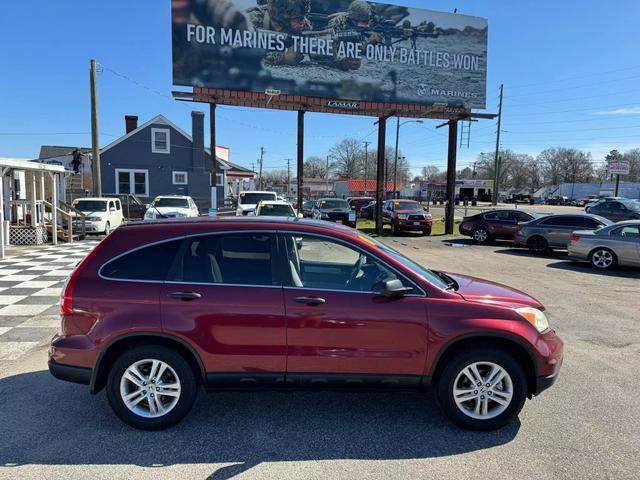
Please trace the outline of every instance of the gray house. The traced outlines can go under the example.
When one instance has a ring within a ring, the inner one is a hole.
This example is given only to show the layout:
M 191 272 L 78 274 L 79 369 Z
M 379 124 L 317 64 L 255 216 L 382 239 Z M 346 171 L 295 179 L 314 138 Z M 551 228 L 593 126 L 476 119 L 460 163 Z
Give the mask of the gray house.
M 138 117 L 129 115 L 125 116 L 126 134 L 101 150 L 101 169 L 102 189 L 104 194 L 122 194 L 133 193 L 145 203 L 149 202 L 157 195 L 191 195 L 203 214 L 210 208 L 210 179 L 211 151 L 204 146 L 204 112 L 192 111 L 192 135 L 189 135 L 162 115 L 158 115 L 142 125 L 138 126 Z M 218 207 L 222 207 L 225 198 L 229 192 L 230 178 L 252 178 L 255 174 L 250 170 L 221 158 L 217 151 L 217 197 Z M 225 154 L 228 150 L 218 147 L 215 149 Z

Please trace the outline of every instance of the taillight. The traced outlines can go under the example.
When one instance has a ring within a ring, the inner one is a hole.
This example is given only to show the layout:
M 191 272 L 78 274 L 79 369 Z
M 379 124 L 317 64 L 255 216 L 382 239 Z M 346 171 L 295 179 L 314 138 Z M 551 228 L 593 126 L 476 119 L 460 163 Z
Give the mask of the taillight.
M 74 309 L 73 302 L 74 292 L 79 276 L 89 263 L 91 259 L 95 256 L 100 248 L 105 242 L 101 242 L 79 263 L 63 286 L 60 298 L 60 311 L 61 315 L 69 315 L 74 313 Z
M 580 240 L 580 236 L 576 234 L 572 234 L 570 238 L 571 243 L 572 242 L 576 242 Z

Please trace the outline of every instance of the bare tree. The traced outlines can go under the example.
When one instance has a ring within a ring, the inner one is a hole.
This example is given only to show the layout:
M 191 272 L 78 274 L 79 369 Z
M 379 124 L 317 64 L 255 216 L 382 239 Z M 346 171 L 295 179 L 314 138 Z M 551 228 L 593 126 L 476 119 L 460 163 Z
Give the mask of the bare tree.
M 426 180 L 430 180 L 439 175 L 439 169 L 437 166 L 433 165 L 428 165 L 424 167 L 423 167 L 421 171 L 422 177 Z
M 630 173 L 625 180 L 632 182 L 640 182 L 640 148 L 636 148 L 623 153 L 623 159 L 629 161 L 630 165 Z
M 544 180 L 547 185 L 557 185 L 563 183 L 576 183 L 589 182 L 595 176 L 590 153 L 571 148 L 560 147 L 547 149 L 540 153 L 537 158 L 537 162 L 541 165 L 543 170 Z
M 303 168 L 304 172 L 304 177 L 309 178 L 324 178 L 327 174 L 326 164 L 326 160 L 320 157 L 316 156 L 309 156 L 304 162 Z

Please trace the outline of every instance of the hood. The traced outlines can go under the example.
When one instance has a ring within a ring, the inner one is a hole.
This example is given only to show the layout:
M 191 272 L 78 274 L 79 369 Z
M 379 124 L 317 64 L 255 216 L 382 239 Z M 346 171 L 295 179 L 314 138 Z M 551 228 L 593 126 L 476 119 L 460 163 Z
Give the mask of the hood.
M 249 210 L 254 210 L 257 204 L 238 204 L 239 208 L 244 211 Z
M 472 302 L 499 304 L 507 306 L 527 306 L 539 309 L 544 309 L 543 305 L 536 299 L 529 295 L 521 291 L 506 286 L 501 284 L 473 277 L 463 275 L 446 273 L 457 282 L 459 287 L 457 291 L 465 300 Z
M 159 213 L 165 215 L 170 214 L 174 214 L 178 213 L 187 215 L 186 214 L 190 211 L 189 210 L 188 208 L 176 207 L 153 207 L 153 206 L 147 210 L 157 214 Z

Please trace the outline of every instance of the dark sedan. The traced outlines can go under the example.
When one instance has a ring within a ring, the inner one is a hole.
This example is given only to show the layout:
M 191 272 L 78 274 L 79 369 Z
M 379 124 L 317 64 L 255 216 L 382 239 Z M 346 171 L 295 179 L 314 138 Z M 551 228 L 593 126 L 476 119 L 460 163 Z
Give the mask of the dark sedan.
M 370 203 L 363 207 L 360 211 L 360 217 L 363 219 L 374 220 L 375 218 L 376 201 L 371 201 Z
M 346 200 L 334 198 L 326 198 L 318 200 L 312 211 L 312 218 L 319 220 L 325 220 L 331 222 L 337 222 L 355 228 L 356 224 L 356 213 L 351 208 Z
M 515 244 L 528 247 L 530 251 L 538 253 L 546 251 L 549 249 L 567 249 L 573 232 L 577 230 L 594 230 L 614 224 L 605 218 L 594 215 L 586 214 L 564 214 L 560 215 L 551 215 L 533 220 L 529 222 L 520 224 L 520 228 L 515 236 Z
M 521 210 L 494 210 L 492 211 L 484 212 L 471 216 L 463 218 L 459 228 L 460 234 L 472 237 L 475 242 L 481 244 L 487 243 L 496 239 L 513 239 L 519 228 L 517 223 L 524 222 L 528 222 L 538 217 L 534 214 Z
M 619 200 L 608 200 L 602 201 L 593 206 L 590 207 L 589 213 L 601 216 L 615 222 L 640 219 L 640 201 L 629 199 L 621 199 Z

